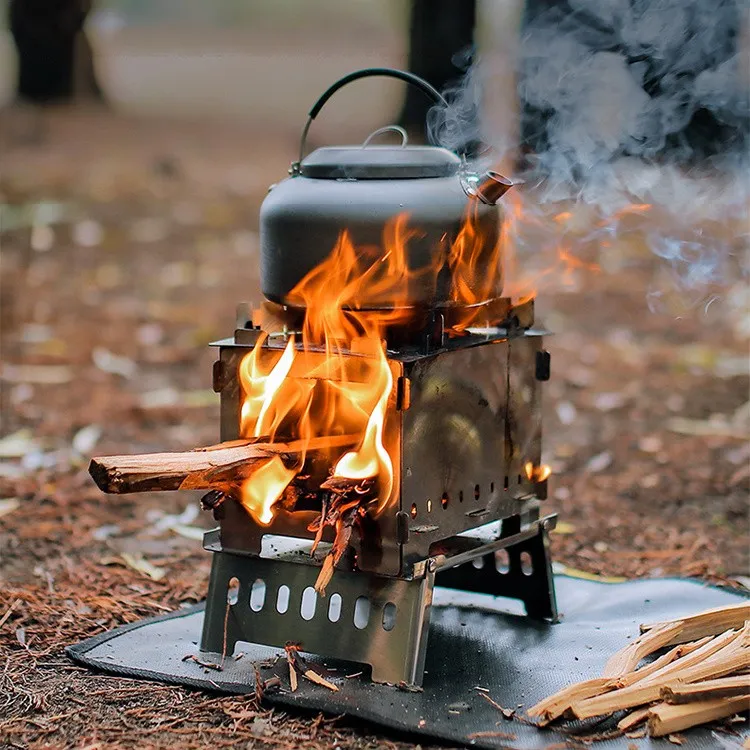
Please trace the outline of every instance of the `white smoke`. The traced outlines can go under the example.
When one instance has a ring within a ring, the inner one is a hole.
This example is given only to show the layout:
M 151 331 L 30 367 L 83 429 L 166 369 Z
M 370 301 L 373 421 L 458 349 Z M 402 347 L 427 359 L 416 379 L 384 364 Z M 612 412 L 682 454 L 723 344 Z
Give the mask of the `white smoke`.
M 497 71 L 476 58 L 459 85 L 445 93 L 450 107 L 431 111 L 429 123 L 432 140 L 455 150 L 472 141 L 482 141 L 491 147 L 484 160 L 519 164 L 518 153 L 529 152 L 512 177 L 525 180 L 525 206 L 533 211 L 533 203 L 579 202 L 596 208 L 598 239 L 608 239 L 619 232 L 622 209 L 631 204 L 649 204 L 653 207 L 638 220 L 653 252 L 662 259 L 676 286 L 697 299 L 748 274 L 750 235 L 747 216 L 750 187 L 750 52 L 740 38 L 750 19 L 744 0 L 563 0 L 523 24 L 516 62 L 517 90 L 522 113 L 521 139 L 511 140 L 505 123 L 496 123 L 482 108 L 482 98 L 498 84 Z M 533 249 L 518 231 L 516 239 L 531 254 L 539 252 L 538 223 Z M 552 248 L 556 243 L 551 235 L 543 246 Z M 661 295 L 658 288 L 651 294 L 650 303 Z M 550 234 L 559 234 L 559 226 L 551 225 Z

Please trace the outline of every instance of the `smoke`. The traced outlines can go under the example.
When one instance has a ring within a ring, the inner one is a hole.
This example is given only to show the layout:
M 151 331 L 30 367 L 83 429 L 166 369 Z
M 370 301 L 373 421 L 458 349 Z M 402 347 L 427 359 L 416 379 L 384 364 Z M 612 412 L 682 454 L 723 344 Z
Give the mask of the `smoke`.
M 660 258 L 673 284 L 695 301 L 747 273 L 747 254 L 750 232 L 747 222 L 750 127 L 750 15 L 743 0 L 568 0 L 562 1 L 528 0 L 515 59 L 520 133 L 514 137 L 505 123 L 495 122 L 481 103 L 506 75 L 476 57 L 459 83 L 445 94 L 450 106 L 432 110 L 428 123 L 432 140 L 456 151 L 480 140 L 488 146 L 478 161 L 515 164 L 513 177 L 524 179 L 524 212 L 533 211 L 533 205 L 570 201 L 595 208 L 598 213 L 596 240 L 605 244 L 622 230 L 622 211 L 632 204 L 649 204 L 652 208 L 640 215 L 638 229 L 647 237 L 652 252 Z M 514 232 L 520 249 L 539 254 L 538 219 L 531 248 L 521 227 Z M 559 224 L 550 224 L 548 247 L 561 232 Z M 649 305 L 659 300 L 663 290 L 657 287 L 649 292 Z

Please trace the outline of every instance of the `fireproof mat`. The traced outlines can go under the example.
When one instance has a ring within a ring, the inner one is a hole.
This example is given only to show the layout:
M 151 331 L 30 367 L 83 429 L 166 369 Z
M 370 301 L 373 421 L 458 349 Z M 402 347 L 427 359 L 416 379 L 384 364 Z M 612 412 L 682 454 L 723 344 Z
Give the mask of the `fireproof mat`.
M 283 691 L 266 696 L 268 703 L 354 717 L 413 736 L 416 742 L 429 738 L 448 744 L 490 748 L 539 749 L 570 739 L 551 729 L 541 730 L 504 717 L 475 689 L 482 686 L 497 704 L 520 711 L 567 684 L 599 675 L 608 657 L 637 635 L 639 623 L 674 618 L 713 607 L 733 604 L 747 597 L 689 580 L 659 579 L 607 584 L 556 575 L 557 592 L 561 621 L 554 625 L 530 621 L 509 600 L 436 588 L 429 636 L 423 692 L 404 692 L 394 687 L 373 684 L 361 677 L 345 678 L 360 671 L 355 665 L 326 661 L 326 676 L 341 688 L 337 693 L 300 678 L 298 692 L 290 693 L 285 659 L 260 669 L 264 678 L 279 674 Z M 192 686 L 227 693 L 253 692 L 255 682 L 253 662 L 271 663 L 279 650 L 239 642 L 234 653 L 245 652 L 241 660 L 228 657 L 223 671 L 209 670 L 184 657 L 197 654 L 203 616 L 202 604 L 185 610 L 123 626 L 66 649 L 74 661 L 106 672 Z M 743 740 L 706 729 L 684 731 L 684 750 L 740 750 Z M 595 744 L 597 748 L 624 750 L 635 742 L 638 749 L 673 747 L 665 740 L 616 738 Z M 746 737 L 745 725 L 736 725 Z

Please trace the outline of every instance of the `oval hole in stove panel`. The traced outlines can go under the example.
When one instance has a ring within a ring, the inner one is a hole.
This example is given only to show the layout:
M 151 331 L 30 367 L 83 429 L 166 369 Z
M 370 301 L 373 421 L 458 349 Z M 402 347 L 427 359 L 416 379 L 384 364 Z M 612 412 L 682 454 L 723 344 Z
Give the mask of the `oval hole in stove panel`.
M 342 607 L 342 598 L 339 593 L 335 593 L 330 596 L 328 611 L 328 617 L 329 621 L 335 623 L 340 619 Z
M 497 572 L 501 574 L 506 574 L 509 570 L 509 556 L 507 550 L 502 549 L 495 552 L 495 564 Z
M 431 499 L 428 498 L 426 502 L 426 508 L 427 512 L 431 512 L 432 510 L 432 503 Z
M 383 629 L 386 631 L 390 631 L 395 627 L 397 608 L 395 604 L 391 602 L 389 602 L 384 605 L 382 620 Z
M 414 502 L 411 506 L 410 513 L 412 519 L 414 519 L 417 517 L 418 511 L 417 507 L 415 503 Z
M 447 509 L 449 504 L 450 500 L 449 496 L 447 492 L 444 492 L 441 497 L 441 504 L 443 508 L 443 509 Z
M 239 597 L 239 593 L 240 583 L 238 577 L 231 577 L 228 583 L 227 590 L 227 602 L 229 605 L 233 605 L 237 603 Z
M 533 565 L 531 557 L 528 552 L 522 552 L 520 556 L 521 569 L 523 574 L 527 576 L 532 575 L 533 571 Z
M 307 621 L 311 620 L 315 615 L 317 600 L 317 595 L 313 587 L 307 587 L 303 592 L 301 601 L 300 614 L 303 619 Z
M 256 579 L 251 587 L 249 604 L 252 611 L 257 612 L 262 609 L 265 601 L 266 593 L 266 583 L 261 579 Z
M 474 496 L 475 500 L 479 500 L 481 495 L 480 487 L 477 483 L 474 488 Z
M 288 586 L 284 584 L 279 587 L 277 595 L 276 606 L 277 613 L 284 614 L 288 611 L 290 597 L 290 590 Z
M 353 621 L 356 628 L 363 629 L 367 626 L 370 616 L 370 602 L 368 598 L 363 596 L 361 596 L 356 599 L 354 610 L 354 616 Z
M 459 493 L 458 498 L 460 503 L 462 503 L 464 500 L 464 495 L 463 490 L 460 490 Z

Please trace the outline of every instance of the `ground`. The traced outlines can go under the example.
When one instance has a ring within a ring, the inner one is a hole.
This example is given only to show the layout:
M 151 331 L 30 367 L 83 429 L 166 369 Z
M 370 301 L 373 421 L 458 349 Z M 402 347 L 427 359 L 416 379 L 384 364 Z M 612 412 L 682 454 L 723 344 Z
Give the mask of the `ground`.
M 60 110 L 44 114 L 15 113 L 3 126 L 0 192 L 2 259 L 2 432 L 0 466 L 0 744 L 9 747 L 252 747 L 412 747 L 408 742 L 347 721 L 268 710 L 250 697 L 219 697 L 195 691 L 92 674 L 72 664 L 63 654 L 64 646 L 112 627 L 199 601 L 205 595 L 210 559 L 195 538 L 195 527 L 210 527 L 210 519 L 191 514 L 198 497 L 189 493 L 117 497 L 101 495 L 85 471 L 90 455 L 190 448 L 218 440 L 217 403 L 210 389 L 213 355 L 206 344 L 232 331 L 235 302 L 257 298 L 257 209 L 269 184 L 283 177 L 295 147 L 294 138 L 235 125 L 132 119 L 110 113 Z M 748 572 L 748 560 L 747 321 L 739 284 L 725 278 L 708 301 L 676 290 L 663 260 L 648 251 L 636 228 L 620 231 L 597 260 L 600 271 L 578 269 L 574 283 L 546 289 L 538 298 L 538 319 L 557 334 L 548 340 L 553 366 L 545 403 L 546 453 L 553 470 L 546 510 L 559 513 L 561 523 L 551 545 L 555 561 L 574 573 L 608 577 L 685 575 L 734 586 Z M 661 293 L 658 310 L 648 306 L 656 287 Z

